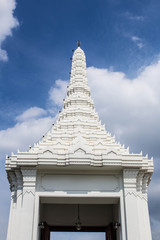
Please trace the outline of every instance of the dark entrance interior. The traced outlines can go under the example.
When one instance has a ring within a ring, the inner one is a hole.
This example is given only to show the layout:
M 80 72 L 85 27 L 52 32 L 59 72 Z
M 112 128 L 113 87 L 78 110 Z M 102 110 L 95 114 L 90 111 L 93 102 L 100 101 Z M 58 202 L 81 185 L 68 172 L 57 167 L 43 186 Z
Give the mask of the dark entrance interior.
M 105 240 L 119 240 L 119 231 L 115 226 L 115 222 L 119 220 L 119 203 L 110 204 L 106 204 L 102 203 L 103 204 L 85 203 L 65 203 L 67 204 L 61 203 L 62 204 L 56 203 L 50 203 L 42 202 L 40 205 L 40 219 L 39 223 L 40 231 L 40 240 L 50 240 L 51 231 L 54 238 L 54 232 L 88 232 L 92 233 L 97 232 L 101 232 L 105 233 Z M 77 223 L 80 222 L 80 229 L 77 228 Z

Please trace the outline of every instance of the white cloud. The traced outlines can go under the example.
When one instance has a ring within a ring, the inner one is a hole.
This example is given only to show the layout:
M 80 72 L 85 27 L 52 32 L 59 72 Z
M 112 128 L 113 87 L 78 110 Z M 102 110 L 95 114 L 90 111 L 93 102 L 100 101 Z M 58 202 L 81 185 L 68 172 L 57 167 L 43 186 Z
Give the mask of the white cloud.
M 14 0 L 0 0 L 0 60 L 3 61 L 7 61 L 8 59 L 7 53 L 6 51 L 2 49 L 2 44 L 4 40 L 5 40 L 7 36 L 11 36 L 12 34 L 12 29 L 18 26 L 19 25 L 18 21 L 13 15 L 13 13 L 16 7 L 16 1 Z
M 143 21 L 144 19 L 144 17 L 142 16 L 130 16 L 131 21 L 132 20 Z
M 35 142 L 39 142 L 37 141 L 42 138 L 42 136 L 51 128 L 53 121 L 54 123 L 54 118 L 48 117 L 43 118 L 41 117 L 37 119 L 37 117 L 35 118 L 28 119 L 24 121 L 22 121 L 17 123 L 14 127 L 3 130 L 0 131 L 0 135 L 1 149 L 3 149 L 3 153 L 6 153 L 10 155 L 11 151 L 16 151 L 17 153 L 17 149 L 23 150 L 27 150 L 29 145 L 31 145 Z
M 136 46 L 137 45 L 140 50 L 144 45 L 141 38 L 140 38 L 136 36 L 132 36 L 131 39 L 135 44 L 136 42 Z
M 132 80 L 127 78 L 123 73 L 119 72 L 112 72 L 106 69 L 99 69 L 92 67 L 88 68 L 88 77 L 92 95 L 95 101 L 96 108 L 100 114 L 101 118 L 106 124 L 107 130 L 110 129 L 118 138 L 127 143 L 131 145 L 133 150 L 141 150 L 140 147 L 147 151 L 147 148 L 150 154 L 157 153 L 159 152 L 158 142 L 160 142 L 160 134 L 158 134 L 158 130 L 160 133 L 159 119 L 160 121 L 160 86 L 159 82 L 160 76 L 160 60 L 157 63 L 147 67 L 144 70 L 138 77 Z
M 136 36 L 132 36 L 131 39 L 136 42 L 136 41 L 140 41 L 141 39 L 140 38 Z
M 30 108 L 25 111 L 20 115 L 16 117 L 16 120 L 22 122 L 30 119 L 37 118 L 38 118 L 47 114 L 47 111 L 41 108 L 37 107 L 32 107 Z
M 57 81 L 56 79 L 55 86 L 56 87 L 52 87 L 49 91 L 49 98 L 52 103 L 52 104 L 57 105 L 61 107 L 63 103 L 63 99 L 65 98 L 67 85 L 68 83 L 69 82 L 65 81 L 58 79 Z
M 2 49 L 0 49 L 0 60 L 5 61 L 3 62 L 8 61 L 8 56 L 6 51 Z
M 127 12 L 124 14 L 128 19 L 138 21 L 144 21 L 144 17 L 142 16 L 133 15 L 129 12 Z

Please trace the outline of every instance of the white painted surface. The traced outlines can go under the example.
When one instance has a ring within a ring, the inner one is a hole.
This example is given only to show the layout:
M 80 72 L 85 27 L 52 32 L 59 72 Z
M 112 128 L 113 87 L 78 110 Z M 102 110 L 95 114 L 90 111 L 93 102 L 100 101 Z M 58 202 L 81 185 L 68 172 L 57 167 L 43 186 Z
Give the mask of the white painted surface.
M 88 204 L 87 210 L 93 204 L 112 204 L 118 204 L 120 212 L 116 211 L 110 215 L 107 221 L 118 219 L 122 225 L 118 231 L 118 240 L 151 240 L 147 198 L 147 190 L 153 170 L 153 159 L 149 160 L 147 156 L 145 157 L 141 154 L 130 154 L 129 149 L 116 142 L 114 137 L 105 130 L 105 126 L 101 124 L 98 115 L 95 111 L 93 100 L 91 98 L 87 80 L 85 53 L 79 46 L 74 53 L 72 63 L 70 84 L 67 90 L 67 96 L 64 102 L 64 106 L 62 111 L 59 115 L 57 122 L 45 136 L 27 152 L 19 152 L 6 159 L 6 169 L 12 193 L 12 195 L 7 240 L 39 240 L 38 222 L 44 218 L 41 209 L 44 203 L 46 209 L 45 213 L 48 220 L 52 222 L 52 213 L 49 212 L 56 203 L 60 203 L 64 204 L 64 200 L 69 204 Z M 88 217 L 84 216 L 84 221 Z M 52 207 L 48 207 L 51 203 Z M 96 217 L 93 217 L 94 222 Z
M 107 175 L 99 175 L 101 176 L 93 175 L 64 175 L 66 174 L 60 175 L 55 175 L 47 174 L 41 177 L 41 190 L 48 191 L 118 191 L 119 189 L 119 179 L 116 177 L 111 175 L 105 176 Z

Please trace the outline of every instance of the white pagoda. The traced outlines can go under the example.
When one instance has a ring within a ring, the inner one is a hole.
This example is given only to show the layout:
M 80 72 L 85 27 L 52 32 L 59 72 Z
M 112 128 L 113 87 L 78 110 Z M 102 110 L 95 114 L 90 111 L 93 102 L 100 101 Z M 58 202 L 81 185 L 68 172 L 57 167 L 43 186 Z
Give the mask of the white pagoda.
M 153 171 L 153 159 L 149 159 L 141 154 L 131 154 L 128 149 L 116 142 L 109 132 L 107 132 L 99 119 L 98 115 L 95 111 L 94 104 L 90 94 L 87 78 L 85 55 L 79 44 L 73 55 L 70 82 L 63 108 L 56 123 L 52 127 L 50 131 L 36 144 L 26 152 L 19 152 L 6 159 L 6 169 L 11 191 L 11 201 L 7 240 L 50 240 L 50 231 L 70 231 L 105 232 L 106 240 L 152 240 L 151 233 L 147 197 L 147 190 Z

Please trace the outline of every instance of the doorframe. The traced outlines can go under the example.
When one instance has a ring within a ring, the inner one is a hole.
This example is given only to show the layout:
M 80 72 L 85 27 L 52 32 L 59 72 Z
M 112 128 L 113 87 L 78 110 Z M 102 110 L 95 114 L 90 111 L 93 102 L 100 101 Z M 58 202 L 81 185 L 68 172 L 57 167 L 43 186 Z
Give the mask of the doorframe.
M 40 199 L 43 197 L 50 198 L 54 198 L 58 197 L 62 198 L 62 199 L 67 197 L 70 198 L 74 199 L 78 197 L 79 198 L 88 198 L 86 199 L 95 198 L 101 198 L 105 199 L 110 198 L 117 198 L 119 199 L 120 213 L 120 221 L 121 225 L 120 234 L 120 240 L 127 240 L 126 235 L 126 230 L 125 211 L 124 200 L 123 195 L 123 191 L 121 190 L 118 192 L 110 192 L 100 193 L 98 192 L 90 194 L 91 195 L 85 194 L 69 194 L 69 195 L 64 192 L 65 193 L 47 192 L 36 192 L 35 195 L 34 214 L 34 220 L 33 227 L 32 240 L 39 240 L 40 230 L 38 226 L 40 217 L 39 211 L 40 213 Z

